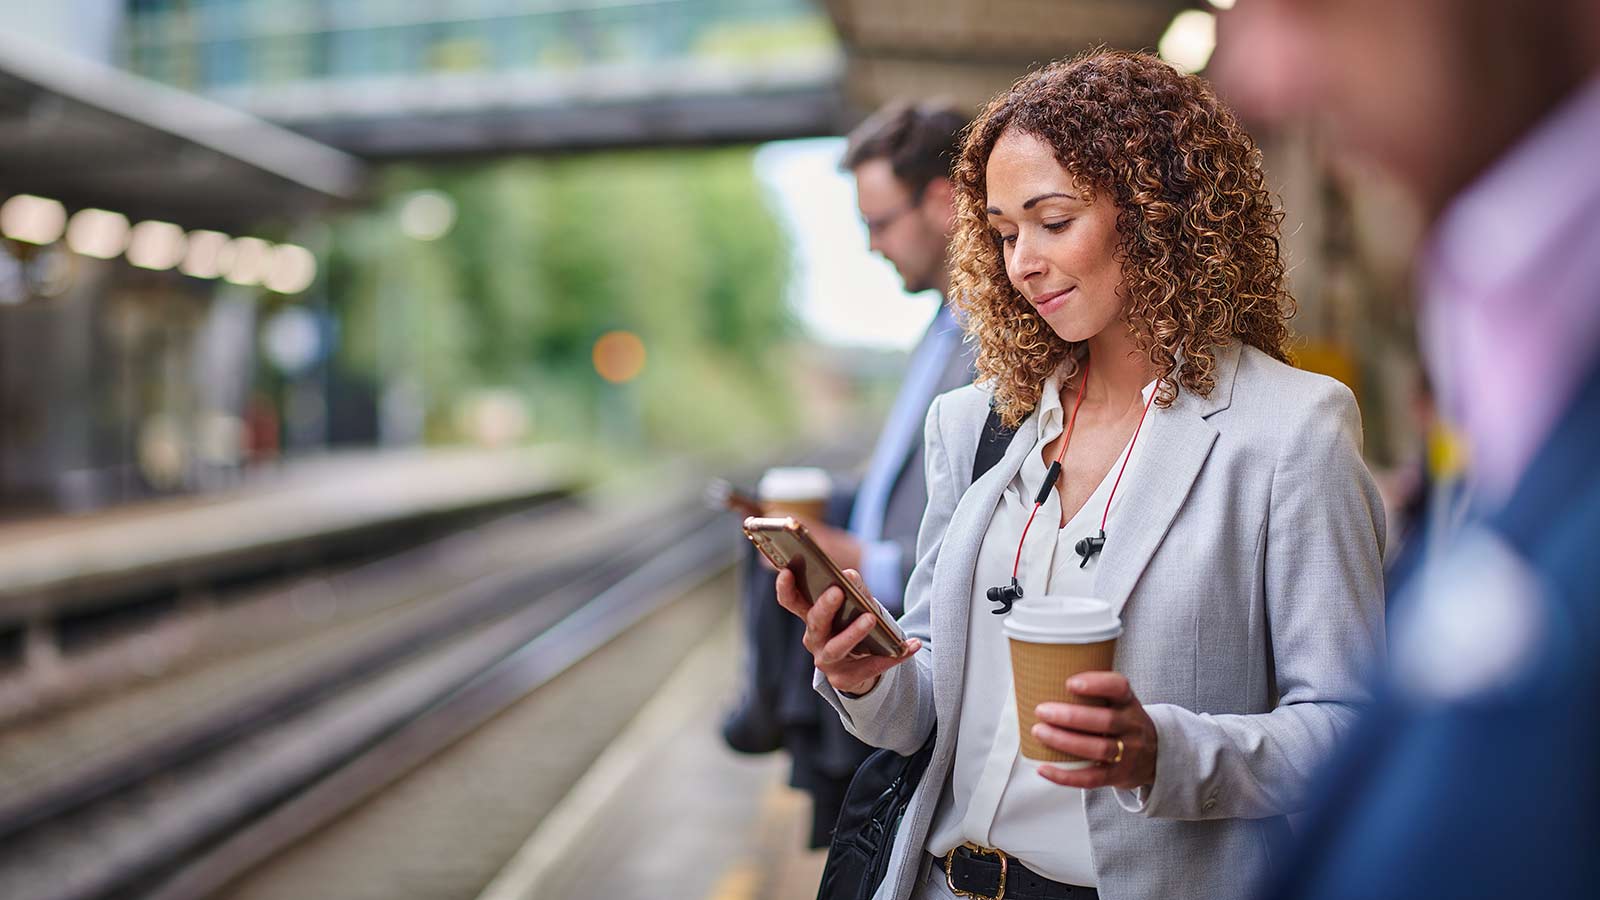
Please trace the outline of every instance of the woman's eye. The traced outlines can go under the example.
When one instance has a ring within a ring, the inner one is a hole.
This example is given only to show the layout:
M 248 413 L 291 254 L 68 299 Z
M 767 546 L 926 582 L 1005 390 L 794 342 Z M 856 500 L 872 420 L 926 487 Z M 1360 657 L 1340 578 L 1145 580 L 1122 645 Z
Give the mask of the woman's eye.
M 994 237 L 997 243 L 1006 246 L 1010 246 L 1015 244 L 1017 239 L 1017 234 L 1012 234 L 1008 235 L 996 233 Z
M 1072 223 L 1073 219 L 1068 219 L 1052 223 L 1045 223 L 1043 227 L 1049 232 L 1056 233 L 1064 230 Z

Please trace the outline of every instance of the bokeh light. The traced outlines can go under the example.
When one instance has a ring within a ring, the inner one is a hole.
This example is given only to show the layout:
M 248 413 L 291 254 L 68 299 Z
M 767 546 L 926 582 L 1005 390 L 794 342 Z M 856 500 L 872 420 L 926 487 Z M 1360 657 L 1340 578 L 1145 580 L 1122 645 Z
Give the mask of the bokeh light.
M 292 244 L 283 244 L 273 248 L 271 260 L 264 283 L 270 290 L 283 294 L 296 294 L 304 291 L 316 280 L 317 268 L 315 256 L 306 248 Z
M 26 194 L 21 194 L 12 197 L 0 206 L 0 231 L 13 240 L 39 245 L 46 245 L 60 239 L 66 225 L 66 214 L 62 204 L 52 199 Z
M 1160 40 L 1158 46 L 1160 56 L 1179 70 L 1189 73 L 1197 73 L 1206 67 L 1216 46 L 1216 20 L 1214 15 L 1203 10 L 1186 10 L 1176 15 Z
M 248 237 L 240 237 L 233 241 L 234 252 L 231 264 L 221 271 L 228 282 L 239 285 L 247 286 L 260 284 L 266 276 L 272 259 L 272 245 L 258 238 Z
M 66 228 L 67 245 L 76 253 L 98 259 L 111 259 L 121 254 L 128 244 L 129 224 L 127 217 L 119 213 L 93 208 L 86 208 L 73 215 Z
M 453 226 L 456 218 L 456 204 L 447 194 L 433 190 L 422 190 L 410 194 L 403 203 L 399 215 L 400 228 L 407 236 L 420 241 L 434 241 L 446 235 Z
M 638 377 L 643 371 L 646 361 L 646 350 L 640 336 L 628 331 L 618 330 L 606 333 L 597 340 L 593 349 L 593 358 L 595 369 L 600 376 L 611 383 L 626 383 Z
M 228 235 L 211 230 L 197 230 L 189 233 L 187 252 L 180 268 L 184 274 L 199 278 L 217 278 L 232 262 L 232 242 Z
M 137 267 L 157 271 L 169 270 L 183 260 L 187 243 L 183 228 L 173 223 L 156 220 L 148 220 L 139 223 L 133 227 L 126 253 L 127 262 Z

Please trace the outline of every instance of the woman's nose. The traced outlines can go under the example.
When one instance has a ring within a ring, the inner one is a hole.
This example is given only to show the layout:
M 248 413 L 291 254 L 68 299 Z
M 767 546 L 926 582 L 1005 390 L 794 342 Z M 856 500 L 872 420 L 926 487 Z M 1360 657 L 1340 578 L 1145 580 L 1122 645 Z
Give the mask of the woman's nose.
M 1033 249 L 1031 240 L 1024 235 L 1019 234 L 1013 249 L 1010 260 L 1013 280 L 1020 283 L 1042 274 L 1045 266 L 1043 257 Z

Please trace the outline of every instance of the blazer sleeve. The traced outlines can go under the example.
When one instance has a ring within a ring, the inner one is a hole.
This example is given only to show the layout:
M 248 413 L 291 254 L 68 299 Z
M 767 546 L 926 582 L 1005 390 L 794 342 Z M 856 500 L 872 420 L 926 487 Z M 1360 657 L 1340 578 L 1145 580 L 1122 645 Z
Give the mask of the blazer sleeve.
M 1385 517 L 1376 487 L 1360 455 L 1360 418 L 1353 395 L 1341 384 L 1329 383 L 1301 421 L 1291 427 L 1280 447 L 1272 480 L 1270 506 L 1258 553 L 1278 702 L 1268 714 L 1208 715 L 1165 703 L 1145 707 L 1158 731 L 1157 772 L 1153 785 L 1136 793 L 1117 790 L 1118 801 L 1128 810 L 1173 819 L 1255 818 L 1303 810 L 1314 771 L 1326 761 L 1368 701 L 1371 669 L 1384 655 L 1382 558 Z
M 972 462 L 968 453 L 964 470 L 948 451 L 940 417 L 942 395 L 933 401 L 925 421 L 925 472 L 929 498 L 918 533 L 915 564 L 908 579 L 905 593 L 906 611 L 899 621 L 907 635 L 922 640 L 922 647 L 912 660 L 890 669 L 871 692 L 854 698 L 839 694 L 819 671 L 814 674 L 814 688 L 837 710 L 846 729 L 868 745 L 893 749 L 906 756 L 916 752 L 927 740 L 935 722 L 932 673 L 934 648 L 931 638 L 931 607 L 933 575 L 939 551 L 951 518 L 966 487 Z

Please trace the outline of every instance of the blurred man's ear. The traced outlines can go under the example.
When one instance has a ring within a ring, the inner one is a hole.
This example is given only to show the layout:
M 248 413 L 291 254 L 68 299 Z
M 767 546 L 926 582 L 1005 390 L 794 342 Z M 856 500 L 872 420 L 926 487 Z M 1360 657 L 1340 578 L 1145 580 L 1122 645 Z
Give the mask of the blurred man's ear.
M 946 232 L 950 229 L 954 217 L 953 188 L 949 179 L 944 177 L 936 177 L 928 183 L 923 192 L 921 208 L 929 220 Z

